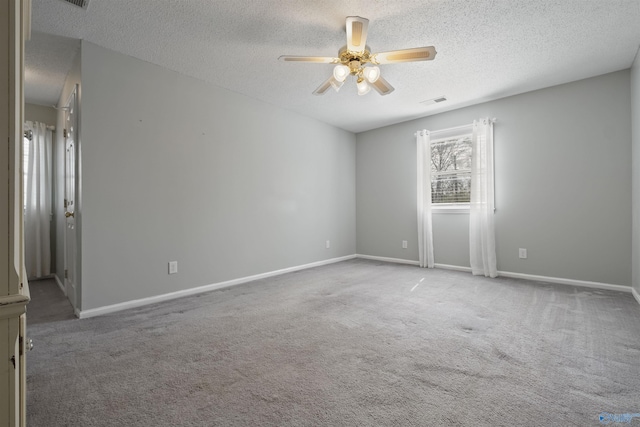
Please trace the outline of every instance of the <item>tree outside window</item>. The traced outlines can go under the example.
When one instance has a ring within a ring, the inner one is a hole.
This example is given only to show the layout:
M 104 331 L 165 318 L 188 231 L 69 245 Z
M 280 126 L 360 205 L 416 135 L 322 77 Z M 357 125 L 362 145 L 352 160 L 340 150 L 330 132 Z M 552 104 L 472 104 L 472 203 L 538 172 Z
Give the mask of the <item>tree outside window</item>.
M 471 134 L 431 141 L 431 168 L 432 204 L 461 204 L 470 202 L 471 176 Z

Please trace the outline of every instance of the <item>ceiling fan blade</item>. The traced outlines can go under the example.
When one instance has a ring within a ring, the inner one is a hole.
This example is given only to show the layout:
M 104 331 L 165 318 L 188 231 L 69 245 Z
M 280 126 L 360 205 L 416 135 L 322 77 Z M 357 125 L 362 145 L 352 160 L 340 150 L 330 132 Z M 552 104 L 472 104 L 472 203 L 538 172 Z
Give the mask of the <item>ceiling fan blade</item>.
M 329 57 L 304 56 L 299 56 L 283 55 L 277 58 L 282 61 L 289 62 L 301 62 L 324 63 L 329 63 L 336 64 L 340 62 L 339 58 Z
M 369 83 L 369 85 L 373 87 L 377 92 L 384 96 L 389 94 L 395 90 L 384 78 L 380 77 L 378 77 L 378 79 L 373 83 Z
M 346 18 L 347 48 L 348 51 L 360 53 L 364 52 L 366 45 L 368 26 L 369 21 L 368 19 L 355 16 L 350 16 Z
M 381 64 L 385 64 L 407 62 L 433 60 L 437 53 L 434 46 L 425 46 L 427 47 L 412 48 L 378 53 L 371 55 L 371 62 L 376 65 Z
M 323 95 L 328 89 L 332 87 L 332 83 L 334 79 L 335 80 L 333 76 L 331 76 L 316 89 L 314 90 L 313 95 Z

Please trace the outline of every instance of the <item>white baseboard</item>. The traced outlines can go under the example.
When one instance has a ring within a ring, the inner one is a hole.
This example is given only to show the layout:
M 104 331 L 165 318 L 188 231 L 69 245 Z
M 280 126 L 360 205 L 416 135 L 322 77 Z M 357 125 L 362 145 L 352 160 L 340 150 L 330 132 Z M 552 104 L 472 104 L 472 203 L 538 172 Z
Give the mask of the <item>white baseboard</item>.
M 632 294 L 638 303 L 640 304 L 640 293 L 639 293 L 634 289 L 636 288 L 632 288 Z
M 499 276 L 522 279 L 533 281 L 561 284 L 617 291 L 630 293 L 632 291 L 640 304 L 640 295 L 634 289 L 629 286 L 579 280 L 552 277 L 509 272 L 502 271 L 498 271 Z M 381 257 L 357 254 L 357 258 L 367 259 L 405 264 L 419 265 L 418 261 Z M 435 268 L 467 272 L 471 272 L 471 267 L 449 265 L 436 263 Z
M 59 287 L 62 291 L 65 296 L 67 296 L 67 293 L 65 288 L 63 284 L 57 275 L 58 274 L 53 274 L 53 277 Z
M 471 273 L 471 269 L 470 267 L 441 264 L 438 263 L 434 264 L 435 268 L 445 269 L 450 270 L 466 272 Z
M 632 289 L 630 286 L 627 286 L 612 284 L 580 280 L 569 279 L 527 274 L 508 272 L 499 271 L 497 275 L 505 277 L 523 279 L 534 281 L 552 283 L 601 289 L 630 293 Z
M 401 259 L 385 257 L 373 256 L 368 255 L 356 254 L 355 257 L 357 258 L 373 260 L 387 262 L 402 264 L 416 265 L 419 266 L 419 261 Z
M 87 310 L 75 310 L 76 317 L 83 319 L 108 314 L 124 310 L 202 293 L 233 286 L 253 281 L 311 268 L 335 263 L 357 258 L 419 266 L 419 261 L 357 254 L 345 256 L 287 268 L 217 283 L 170 293 L 154 296 Z M 535 281 L 610 290 L 632 293 L 636 300 L 640 303 L 640 294 L 634 289 L 628 286 L 553 277 L 498 271 L 499 276 Z M 470 267 L 441 264 L 435 263 L 436 268 L 467 272 L 471 272 Z M 55 274 L 56 283 L 64 290 L 64 286 Z
M 356 257 L 361 259 L 365 259 L 378 261 L 395 263 L 402 264 L 414 265 L 419 266 L 419 261 L 402 259 L 386 257 L 357 254 Z M 440 264 L 436 263 L 433 267 L 437 268 L 467 272 L 471 272 L 471 269 L 468 267 L 456 266 L 452 265 Z
M 86 310 L 75 310 L 76 316 L 82 319 L 108 314 L 124 310 L 193 295 L 233 286 L 253 281 L 311 268 L 349 260 L 355 258 L 357 255 L 347 255 L 349 256 L 340 257 L 292 267 L 259 274 L 217 283 L 154 296 L 120 303 Z
M 365 259 L 386 262 L 419 266 L 419 261 L 402 259 L 386 257 L 357 254 L 356 257 L 361 259 Z M 451 265 L 441 264 L 436 263 L 433 267 L 437 268 L 467 272 L 471 272 L 471 269 L 468 267 L 464 267 Z

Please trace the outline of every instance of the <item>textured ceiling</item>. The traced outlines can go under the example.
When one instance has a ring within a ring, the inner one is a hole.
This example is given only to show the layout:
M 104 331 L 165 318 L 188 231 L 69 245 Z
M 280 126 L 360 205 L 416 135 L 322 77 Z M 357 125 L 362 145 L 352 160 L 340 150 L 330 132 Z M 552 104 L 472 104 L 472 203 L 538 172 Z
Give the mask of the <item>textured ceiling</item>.
M 629 68 L 640 45 L 640 0 L 323 0 L 90 0 L 87 11 L 59 0 L 32 0 L 34 39 L 27 43 L 26 68 L 26 101 L 48 105 L 56 103 L 62 83 L 79 45 L 67 39 L 83 39 L 96 44 L 320 120 L 353 132 L 358 132 L 493 99 Z M 281 55 L 337 56 L 338 49 L 346 44 L 345 16 L 361 16 L 370 19 L 368 44 L 373 52 L 434 45 L 438 52 L 435 61 L 382 65 L 382 76 L 397 89 L 384 98 L 373 91 L 363 97 L 357 95 L 354 81 L 348 80 L 338 94 L 332 90 L 319 97 L 311 92 L 331 74 L 331 64 L 287 63 L 276 60 Z M 427 105 L 420 102 L 443 95 L 449 98 L 445 103 Z

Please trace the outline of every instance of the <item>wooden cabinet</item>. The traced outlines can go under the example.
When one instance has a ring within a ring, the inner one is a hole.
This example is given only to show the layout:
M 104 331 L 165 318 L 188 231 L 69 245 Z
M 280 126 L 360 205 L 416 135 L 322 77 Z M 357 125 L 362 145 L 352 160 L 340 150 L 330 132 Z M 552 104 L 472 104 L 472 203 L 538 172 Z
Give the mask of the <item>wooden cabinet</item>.
M 0 0 L 0 88 L 0 165 L 0 427 L 20 427 L 26 424 L 26 366 L 25 361 L 26 339 L 26 305 L 29 301 L 29 293 L 24 266 L 22 194 L 22 168 L 21 153 L 24 116 L 24 42 L 28 35 L 30 24 L 30 0 Z

